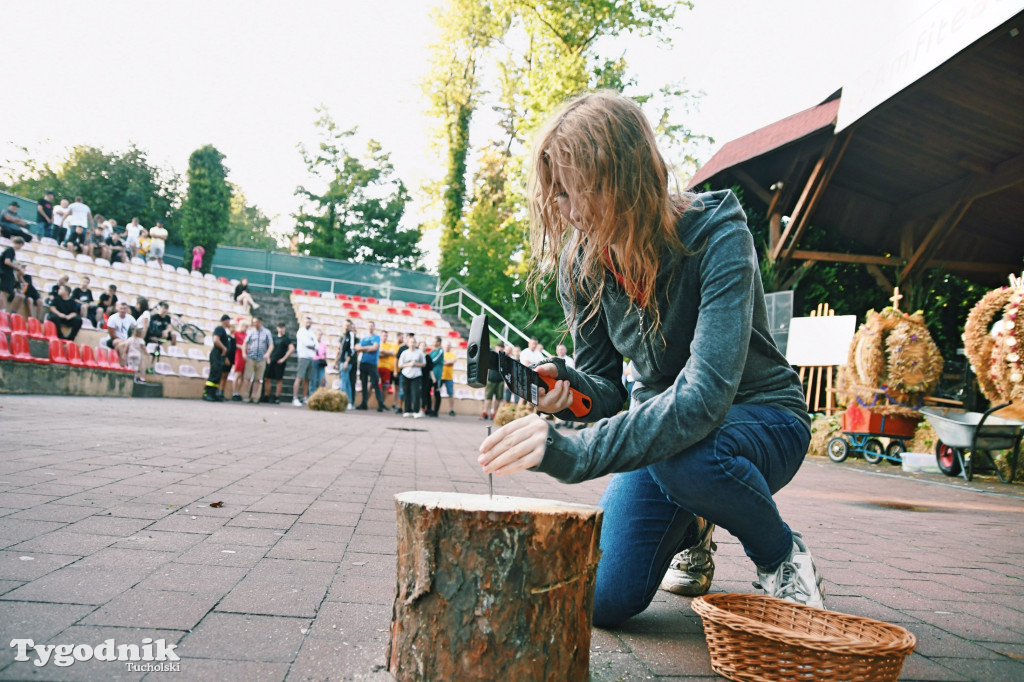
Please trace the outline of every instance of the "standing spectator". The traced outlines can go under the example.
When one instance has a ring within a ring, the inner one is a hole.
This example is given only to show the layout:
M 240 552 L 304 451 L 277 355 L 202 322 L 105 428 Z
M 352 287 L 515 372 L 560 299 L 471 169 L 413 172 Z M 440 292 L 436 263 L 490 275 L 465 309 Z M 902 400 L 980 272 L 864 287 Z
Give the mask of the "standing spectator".
M 359 364 L 359 373 L 362 391 L 361 402 L 356 410 L 368 410 L 368 396 L 369 386 L 373 388 L 377 402 L 377 412 L 383 412 L 385 408 L 384 398 L 380 387 L 377 369 L 380 346 L 380 338 L 375 332 L 375 323 L 371 321 L 368 326 L 368 332 L 354 349 L 361 353 Z
M 210 402 L 221 402 L 225 399 L 217 394 L 224 371 L 224 359 L 229 350 L 230 337 L 226 328 L 231 319 L 231 315 L 223 314 L 220 319 L 220 324 L 214 329 L 213 340 L 214 345 L 210 352 L 209 358 L 210 364 L 210 372 L 205 385 L 203 400 Z
M 26 242 L 32 241 L 33 236 L 29 230 L 30 223 L 18 215 L 19 205 L 16 201 L 11 201 L 7 209 L 0 213 L 0 233 L 3 237 L 12 238 L 16 236 L 21 237 Z
M 195 245 L 192 250 L 193 257 L 192 258 L 192 271 L 201 270 L 203 262 L 203 258 L 205 253 L 205 248 L 200 245 Z
M 423 416 L 420 410 L 420 400 L 422 393 L 421 382 L 426 359 L 422 350 L 412 343 L 399 356 L 397 367 L 402 377 L 401 383 L 404 387 L 404 396 L 405 400 L 403 417 L 421 418 Z
M 248 403 L 254 403 L 262 400 L 265 370 L 273 348 L 273 340 L 271 332 L 263 326 L 261 318 L 255 315 L 252 320 L 252 326 L 247 332 L 244 343 L 246 362 L 244 376 L 244 381 L 247 386 Z M 258 392 L 257 397 L 253 397 L 253 387 L 258 384 Z
M 74 340 L 82 326 L 82 321 L 77 304 L 72 298 L 70 289 L 65 285 L 61 285 L 58 291 L 58 295 L 51 303 L 47 320 L 54 322 L 59 339 Z M 69 332 L 64 332 L 65 327 L 71 328 Z
M 389 333 L 385 329 L 381 334 L 381 340 L 378 361 L 378 376 L 380 380 L 382 392 L 386 399 L 391 387 L 392 379 L 397 359 L 398 344 L 389 340 Z
M 149 356 L 144 337 L 144 330 L 137 327 L 134 331 L 132 336 L 125 348 L 125 366 L 135 370 L 135 381 L 141 383 L 145 383 L 144 374 L 146 370 L 147 362 Z
M 295 345 L 292 339 L 288 336 L 285 323 L 279 322 L 277 326 L 277 332 L 273 339 L 273 352 L 266 371 L 267 380 L 269 384 L 267 392 L 268 403 L 279 404 L 285 368 L 288 358 L 295 352 Z M 271 397 L 270 393 L 274 388 L 273 383 L 276 379 L 276 393 Z
M 503 393 L 504 383 L 500 373 L 496 367 L 489 367 L 486 379 L 485 391 L 483 403 L 483 411 L 481 417 L 482 420 L 493 420 L 496 413 L 503 402 Z
M 60 203 L 53 208 L 52 221 L 52 237 L 62 246 L 69 232 L 63 225 L 65 216 L 67 215 L 69 203 L 67 199 L 62 199 Z
M 83 244 L 91 226 L 94 222 L 90 207 L 82 202 L 82 196 L 76 196 L 74 201 L 67 208 L 63 221 L 63 226 L 68 227 L 69 239 L 71 234 L 76 233 L 81 234 Z M 81 228 L 80 233 L 78 228 Z
M 246 277 L 242 277 L 234 291 L 233 300 L 242 305 L 248 307 L 252 311 L 258 310 L 259 305 L 255 303 L 251 295 L 248 291 L 248 280 Z
M 426 341 L 420 341 L 419 348 L 424 353 L 425 363 L 423 370 L 421 391 L 422 399 L 422 410 L 424 414 L 428 416 L 431 414 L 430 407 L 431 398 L 434 386 L 433 359 Z
M 80 286 L 75 288 L 72 293 L 72 297 L 79 307 L 79 315 L 84 319 L 89 319 L 94 327 L 98 327 L 96 316 L 97 307 L 92 293 L 90 287 L 90 278 L 86 276 L 82 278 Z
M 409 347 L 405 340 L 405 333 L 399 332 L 396 340 L 398 347 L 396 355 L 396 370 L 393 376 L 393 381 L 395 388 L 395 401 L 393 408 L 396 413 L 400 413 L 404 404 L 403 399 L 402 374 L 397 365 L 397 361 L 405 350 Z
M 144 338 L 147 343 L 153 342 L 160 343 L 165 340 L 169 340 L 171 345 L 176 345 L 177 334 L 172 327 L 172 320 L 169 310 L 169 305 L 167 301 L 159 301 L 157 312 L 151 314 L 148 325 L 144 331 Z
M 335 362 L 335 368 L 339 370 L 341 381 L 341 390 L 349 396 L 348 410 L 355 409 L 354 392 L 356 379 L 357 359 L 355 350 L 356 340 L 354 323 L 351 319 L 347 319 L 345 329 L 341 337 L 338 357 Z
M 314 385 L 310 387 L 310 396 L 317 389 L 325 385 L 327 360 L 327 344 L 322 329 L 317 328 L 315 332 L 317 347 L 316 354 L 314 358 L 315 374 Z
M 536 338 L 532 337 L 528 340 L 528 348 L 520 352 L 520 362 L 525 365 L 532 367 L 544 361 L 545 357 L 539 346 L 539 342 Z
M 41 235 L 48 238 L 53 238 L 53 205 L 54 195 L 52 190 L 47 190 L 42 198 L 37 201 L 37 221 Z
M 137 257 L 138 253 L 140 239 L 144 230 L 137 217 L 133 217 L 129 224 L 125 228 L 125 245 L 130 258 Z
M 304 404 L 302 397 L 307 395 L 308 389 L 315 377 L 314 359 L 316 352 L 316 339 L 311 329 L 312 323 L 311 317 L 304 317 L 303 326 L 297 331 L 296 343 L 298 362 L 298 367 L 293 389 L 293 398 L 292 405 L 300 407 Z M 299 390 L 304 386 L 305 390 Z
M 228 320 L 225 326 L 228 336 L 227 350 L 223 355 L 223 366 L 217 392 L 215 395 L 218 401 L 224 401 L 228 383 L 231 378 L 232 368 L 240 354 L 243 358 L 245 353 L 241 351 L 242 345 L 236 341 L 236 336 L 234 335 L 235 325 L 232 320 Z M 235 372 L 235 379 L 231 386 L 237 386 L 242 379 L 242 370 L 238 368 Z
M 168 237 L 168 232 L 164 227 L 162 221 L 157 221 L 155 226 L 149 232 L 150 242 L 148 254 L 148 259 L 157 261 L 162 267 L 166 241 Z
M 97 323 L 101 314 L 105 317 L 116 313 L 116 306 L 118 301 L 116 285 L 111 283 L 105 292 L 99 296 L 98 303 L 99 310 L 97 316 Z
M 234 349 L 230 356 L 233 360 L 233 364 L 235 371 L 235 377 L 233 387 L 232 401 L 239 402 L 243 400 L 241 393 L 241 388 L 245 386 L 244 374 L 246 363 L 246 356 L 244 351 L 245 339 L 247 335 L 249 324 L 247 320 L 243 318 L 238 318 L 235 322 L 233 331 Z
M 24 266 L 16 262 L 16 252 L 23 248 L 25 241 L 21 236 L 13 236 L 11 240 L 11 244 L 0 253 L 0 294 L 2 294 L 6 312 L 13 313 L 19 311 L 23 301 L 23 297 L 19 289 L 19 282 L 24 273 Z
M 456 416 L 454 409 L 454 366 L 457 359 L 456 353 L 451 350 L 451 341 L 445 341 L 443 346 L 444 350 L 443 359 L 443 367 L 441 381 L 441 387 L 447 394 L 447 398 L 449 409 L 448 414 L 452 417 Z
M 107 345 L 118 353 L 120 364 L 125 365 L 127 346 L 137 322 L 129 313 L 129 307 L 126 301 L 118 301 L 116 314 L 108 318 L 107 323 L 108 334 Z
M 430 353 L 433 378 L 433 405 L 427 404 L 427 416 L 438 417 L 440 408 L 441 399 L 441 391 L 443 378 L 445 354 L 442 344 L 442 340 L 440 336 L 434 338 L 434 346 Z

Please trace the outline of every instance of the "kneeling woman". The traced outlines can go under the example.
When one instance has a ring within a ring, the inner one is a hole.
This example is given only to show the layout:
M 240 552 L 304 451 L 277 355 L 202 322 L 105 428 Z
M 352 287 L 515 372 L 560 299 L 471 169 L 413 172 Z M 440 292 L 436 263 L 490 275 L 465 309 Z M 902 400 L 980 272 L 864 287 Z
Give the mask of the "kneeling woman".
M 811 434 L 799 379 L 771 340 L 755 248 L 739 202 L 729 190 L 695 195 L 671 193 L 669 170 L 656 146 L 652 128 L 636 103 L 616 93 L 597 92 L 575 98 L 554 114 L 535 142 L 528 193 L 532 220 L 531 245 L 540 278 L 557 271 L 558 290 L 575 349 L 575 371 L 556 361 L 538 365 L 538 371 L 559 381 L 540 401 L 540 411 L 571 419 L 569 385 L 593 398 L 592 428 L 565 436 L 538 415 L 520 419 L 496 431 L 483 442 L 479 460 L 485 472 L 501 475 L 533 469 L 569 483 L 615 473 L 599 504 L 605 509 L 595 597 L 594 625 L 612 627 L 647 608 L 676 554 L 701 538 L 710 546 L 707 523 L 721 525 L 740 540 L 766 594 L 822 607 L 821 581 L 802 537 L 783 522 L 772 496 L 792 479 L 803 461 Z M 623 356 L 631 359 L 635 380 L 630 411 L 619 413 L 626 396 L 620 380 Z

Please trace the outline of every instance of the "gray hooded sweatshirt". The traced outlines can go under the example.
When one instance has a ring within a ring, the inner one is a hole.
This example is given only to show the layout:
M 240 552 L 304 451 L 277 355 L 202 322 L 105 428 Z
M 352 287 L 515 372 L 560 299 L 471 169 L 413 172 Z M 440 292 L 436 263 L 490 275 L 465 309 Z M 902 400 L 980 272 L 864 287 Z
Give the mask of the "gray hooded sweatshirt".
M 726 190 L 699 195 L 678 221 L 678 237 L 693 255 L 670 253 L 663 255 L 655 285 L 661 327 L 651 334 L 649 319 L 630 299 L 611 273 L 606 274 L 599 312 L 588 321 L 585 294 L 577 290 L 575 305 L 569 279 L 575 254 L 562 253 L 558 289 L 575 347 L 576 370 L 556 361 L 560 378 L 593 399 L 593 406 L 586 420 L 599 422 L 592 428 L 565 436 L 549 425 L 546 452 L 537 469 L 565 482 L 581 482 L 613 472 L 632 471 L 679 454 L 708 436 L 724 419 L 733 404 L 763 404 L 789 413 L 811 428 L 800 380 L 771 339 L 757 257 L 743 210 L 733 192 Z M 623 357 L 631 358 L 635 380 L 632 409 L 620 413 L 626 394 L 621 379 Z M 581 421 L 566 410 L 558 418 Z

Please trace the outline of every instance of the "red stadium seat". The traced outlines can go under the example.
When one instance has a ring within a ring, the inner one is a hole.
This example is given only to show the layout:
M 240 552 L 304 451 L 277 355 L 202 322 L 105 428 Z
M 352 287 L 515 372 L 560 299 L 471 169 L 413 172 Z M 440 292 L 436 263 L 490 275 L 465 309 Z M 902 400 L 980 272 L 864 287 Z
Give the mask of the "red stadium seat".
M 361 314 L 357 311 L 353 311 L 349 313 L 349 317 L 356 318 L 361 318 Z
M 426 319 L 422 321 L 425 326 L 427 326 L 433 327 L 437 325 L 436 324 L 434 320 L 430 319 Z
M 344 294 L 337 294 L 336 297 L 339 300 L 347 301 L 350 297 L 348 295 Z
M 82 361 L 85 367 L 94 369 L 98 369 L 100 367 L 94 356 L 94 351 L 92 347 L 84 344 L 81 349 Z
M 8 346 L 7 335 L 4 331 L 0 331 L 0 360 L 11 360 L 13 357 Z
M 373 297 L 367 297 L 365 302 L 372 304 L 376 304 L 379 302 L 377 298 Z
M 320 297 L 320 291 L 310 290 L 307 293 L 308 296 L 315 297 Z
M 406 308 L 401 310 L 401 314 L 404 316 L 412 316 L 412 313 L 410 309 Z
M 349 309 L 353 309 L 354 307 L 353 303 L 352 303 L 348 301 L 344 301 L 342 304 L 342 308 Z
M 406 308 L 414 309 L 418 307 L 418 304 L 414 302 L 410 302 L 406 303 Z
M 101 369 L 120 369 L 115 359 L 112 364 L 109 349 L 103 346 L 99 346 L 96 350 L 96 354 L 97 362 Z
M 26 336 L 27 332 L 25 318 L 19 314 L 13 312 L 10 316 L 10 327 L 12 336 L 17 335 Z
M 358 302 L 363 302 L 363 297 L 361 296 L 355 295 L 351 295 L 351 300 Z
M 460 336 L 459 332 L 455 330 L 449 330 L 447 335 L 451 338 L 459 338 Z
M 43 324 L 43 331 L 45 339 L 58 339 L 56 324 L 50 320 L 46 320 Z
M 4 311 L 0 311 L 0 333 L 9 333 L 11 330 L 9 317 L 8 313 Z
M 51 339 L 49 343 L 49 359 L 52 364 L 67 365 L 68 361 L 64 353 L 64 349 L 63 342 L 58 339 Z
M 392 314 L 398 314 L 398 310 L 396 308 L 392 307 L 388 307 L 387 309 L 387 313 Z
M 468 340 L 464 340 L 459 342 L 459 347 L 464 349 L 469 347 L 468 346 Z
M 298 288 L 294 288 L 292 291 L 293 294 L 298 295 L 303 295 L 306 293 L 304 289 Z
M 72 366 L 79 367 L 84 366 L 80 353 L 80 349 L 78 345 L 71 341 L 66 341 L 65 350 L 67 354 L 67 363 Z
M 361 303 L 357 305 L 358 310 L 367 311 L 369 310 L 369 306 L 363 303 Z
M 420 309 L 425 310 L 431 310 L 432 308 L 430 304 L 428 303 L 424 303 L 420 304 Z
M 36 362 L 41 364 L 50 362 L 48 358 L 36 358 L 31 355 L 28 338 L 26 334 L 23 333 L 18 335 L 12 334 L 11 339 L 11 351 L 13 360 L 21 362 Z
M 44 340 L 46 337 L 43 331 L 43 327 L 40 321 L 35 318 L 28 318 L 27 323 L 27 333 L 30 339 Z
M 219 277 L 218 276 L 217 281 L 224 284 L 230 284 L 230 282 L 227 278 L 223 277 Z

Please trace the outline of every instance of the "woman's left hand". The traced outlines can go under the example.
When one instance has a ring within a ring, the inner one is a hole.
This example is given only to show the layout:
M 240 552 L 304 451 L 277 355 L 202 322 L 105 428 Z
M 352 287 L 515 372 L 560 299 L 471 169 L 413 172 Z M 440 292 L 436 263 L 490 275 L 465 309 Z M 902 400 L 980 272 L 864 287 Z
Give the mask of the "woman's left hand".
M 485 474 L 505 475 L 527 470 L 537 466 L 541 463 L 546 449 L 548 430 L 547 422 L 535 414 L 515 420 L 500 428 L 485 439 L 481 445 L 478 461 L 482 466 Z

